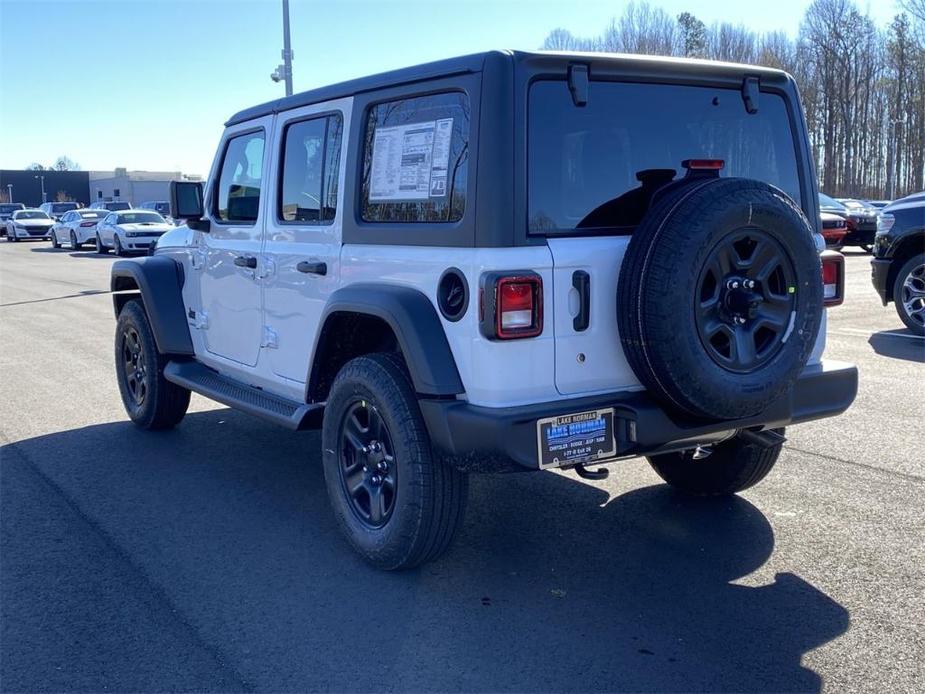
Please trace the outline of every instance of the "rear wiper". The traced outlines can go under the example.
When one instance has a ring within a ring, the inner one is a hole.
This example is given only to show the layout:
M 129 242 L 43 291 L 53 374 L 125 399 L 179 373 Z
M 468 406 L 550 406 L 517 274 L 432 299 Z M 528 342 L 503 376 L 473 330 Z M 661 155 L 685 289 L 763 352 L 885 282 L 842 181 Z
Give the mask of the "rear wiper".
M 759 78 L 756 76 L 746 76 L 743 81 L 741 89 L 741 95 L 747 113 L 755 115 L 758 111 L 758 104 L 760 89 Z

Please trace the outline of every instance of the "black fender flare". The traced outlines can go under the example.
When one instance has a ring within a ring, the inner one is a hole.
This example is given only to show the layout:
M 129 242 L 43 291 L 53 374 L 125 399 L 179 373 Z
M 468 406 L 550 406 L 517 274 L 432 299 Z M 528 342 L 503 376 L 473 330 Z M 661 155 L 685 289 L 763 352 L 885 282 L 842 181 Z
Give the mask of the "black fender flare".
M 194 352 L 182 296 L 184 276 L 182 267 L 175 259 L 164 256 L 151 256 L 134 259 L 117 261 L 112 265 L 110 288 L 112 292 L 139 291 L 160 353 L 172 355 L 193 355 Z M 114 311 L 117 318 L 126 301 L 133 295 L 113 294 Z
M 330 296 L 320 322 L 320 328 L 313 355 L 316 360 L 324 338 L 328 319 L 339 313 L 355 313 L 369 315 L 383 320 L 392 330 L 405 359 L 416 393 L 430 396 L 454 396 L 465 391 L 441 321 L 433 304 L 427 296 L 419 290 L 405 286 L 374 283 L 358 283 L 338 289 Z

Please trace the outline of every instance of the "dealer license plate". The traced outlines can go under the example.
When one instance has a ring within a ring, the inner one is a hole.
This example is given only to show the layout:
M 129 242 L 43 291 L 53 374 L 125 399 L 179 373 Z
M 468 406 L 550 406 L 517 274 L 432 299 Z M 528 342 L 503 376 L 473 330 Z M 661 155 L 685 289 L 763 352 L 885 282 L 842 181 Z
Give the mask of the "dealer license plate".
M 595 461 L 614 457 L 616 450 L 614 434 L 614 408 L 607 408 L 542 419 L 537 421 L 537 434 L 538 456 L 541 468 L 555 467 Z

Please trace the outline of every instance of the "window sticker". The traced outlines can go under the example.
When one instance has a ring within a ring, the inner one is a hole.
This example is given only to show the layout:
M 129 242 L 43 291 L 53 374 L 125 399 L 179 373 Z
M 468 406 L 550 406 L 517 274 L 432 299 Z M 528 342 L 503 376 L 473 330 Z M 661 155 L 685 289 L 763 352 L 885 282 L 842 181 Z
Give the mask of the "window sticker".
M 370 201 L 419 200 L 433 197 L 444 197 L 447 193 L 448 168 L 453 118 L 435 120 L 389 127 L 380 127 L 375 130 L 374 138 L 369 197 Z

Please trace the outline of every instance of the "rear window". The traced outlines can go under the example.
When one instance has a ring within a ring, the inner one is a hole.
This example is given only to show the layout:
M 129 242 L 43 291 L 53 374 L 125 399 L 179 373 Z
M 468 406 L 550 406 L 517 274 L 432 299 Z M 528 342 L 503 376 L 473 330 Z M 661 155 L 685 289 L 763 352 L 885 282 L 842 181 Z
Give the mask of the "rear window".
M 600 229 L 628 233 L 640 222 L 652 191 L 686 174 L 680 163 L 686 159 L 722 159 L 726 163 L 721 176 L 760 179 L 777 187 L 800 204 L 800 184 L 793 137 L 785 101 L 777 95 L 762 92 L 758 113 L 747 114 L 739 90 L 688 86 L 592 81 L 588 103 L 582 107 L 575 106 L 565 81 L 538 81 L 531 86 L 529 98 L 528 173 L 529 230 L 533 233 L 563 233 Z
M 72 210 L 77 209 L 77 204 L 72 202 L 70 203 L 53 203 L 51 207 L 54 213 L 63 213 Z
M 131 209 L 130 203 L 126 202 L 110 202 L 105 204 L 107 209 L 110 211 L 115 211 Z
M 87 210 L 85 211 L 81 210 L 78 214 L 83 219 L 98 219 L 103 217 L 106 215 L 106 211 Z

